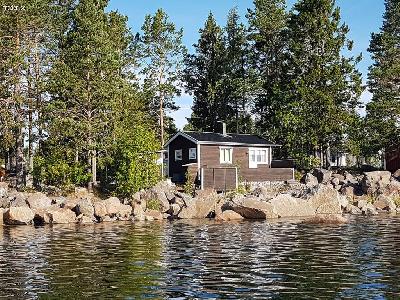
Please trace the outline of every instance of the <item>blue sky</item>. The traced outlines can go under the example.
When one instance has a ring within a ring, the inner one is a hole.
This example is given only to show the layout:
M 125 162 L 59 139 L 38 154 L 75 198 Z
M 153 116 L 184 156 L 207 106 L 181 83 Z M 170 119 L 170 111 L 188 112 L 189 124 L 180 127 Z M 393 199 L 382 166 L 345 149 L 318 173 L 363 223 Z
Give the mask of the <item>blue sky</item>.
M 233 7 L 237 7 L 244 21 L 247 8 L 253 8 L 253 0 L 140 0 L 110 0 L 109 10 L 117 10 L 128 17 L 130 26 L 133 32 L 138 32 L 144 20 L 145 14 L 152 14 L 159 8 L 163 8 L 168 14 L 170 18 L 177 26 L 184 28 L 184 44 L 188 47 L 189 51 L 193 50 L 192 45 L 197 42 L 199 36 L 198 31 L 203 25 L 210 11 L 213 13 L 217 21 L 221 26 L 225 24 L 228 11 Z M 379 30 L 382 23 L 382 17 L 384 10 L 384 0 L 337 0 L 337 4 L 341 9 L 342 19 L 350 28 L 349 38 L 354 41 L 354 45 L 353 54 L 363 53 L 363 61 L 357 66 L 362 73 L 365 83 L 368 70 L 371 60 L 367 49 L 369 45 L 370 34 Z M 175 100 L 182 109 L 172 114 L 176 122 L 177 126 L 181 129 L 186 122 L 185 117 L 189 117 L 191 112 L 190 107 L 192 103 L 192 98 L 188 95 L 183 95 Z M 371 96 L 369 92 L 365 91 L 362 96 L 363 102 L 367 102 Z M 293 0 L 288 0 L 288 6 L 289 8 L 297 1 Z

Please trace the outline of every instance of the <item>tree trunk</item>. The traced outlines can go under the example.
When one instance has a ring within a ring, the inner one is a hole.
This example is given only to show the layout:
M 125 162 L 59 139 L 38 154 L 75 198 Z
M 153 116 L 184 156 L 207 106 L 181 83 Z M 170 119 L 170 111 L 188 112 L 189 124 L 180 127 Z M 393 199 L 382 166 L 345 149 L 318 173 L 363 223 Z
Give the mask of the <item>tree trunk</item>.
M 164 147 L 164 111 L 163 107 L 164 103 L 164 94 L 162 91 L 160 94 L 160 133 L 161 147 Z
M 14 99 L 16 110 L 16 118 L 15 118 L 17 126 L 16 135 L 16 142 L 15 146 L 16 152 L 16 188 L 20 188 L 25 185 L 24 172 L 24 166 L 25 162 L 23 149 L 24 145 L 23 130 L 22 126 L 23 126 L 22 108 L 21 101 L 21 93 L 20 66 L 18 65 L 15 70 L 16 81 L 14 89 Z M 20 49 L 20 38 L 18 30 L 16 36 L 16 53 L 19 53 Z

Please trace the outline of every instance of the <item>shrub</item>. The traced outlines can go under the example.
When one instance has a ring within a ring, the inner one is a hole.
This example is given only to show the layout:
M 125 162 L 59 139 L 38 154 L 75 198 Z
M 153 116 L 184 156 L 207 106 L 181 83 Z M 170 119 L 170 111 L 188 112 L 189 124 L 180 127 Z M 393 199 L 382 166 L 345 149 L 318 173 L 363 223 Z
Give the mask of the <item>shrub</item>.
M 152 198 L 154 199 L 149 199 L 147 202 L 147 209 L 154 210 L 162 211 L 161 210 L 161 204 L 158 199 L 156 199 Z

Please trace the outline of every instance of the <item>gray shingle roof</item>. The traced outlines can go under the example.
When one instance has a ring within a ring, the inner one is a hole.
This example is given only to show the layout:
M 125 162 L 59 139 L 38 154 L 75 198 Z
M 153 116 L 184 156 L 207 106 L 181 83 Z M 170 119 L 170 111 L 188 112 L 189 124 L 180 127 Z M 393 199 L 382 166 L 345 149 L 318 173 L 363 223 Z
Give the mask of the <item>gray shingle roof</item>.
M 251 145 L 274 145 L 278 146 L 257 135 L 247 134 L 235 134 L 229 133 L 225 135 L 219 133 L 201 132 L 193 132 L 187 131 L 183 132 L 183 133 L 200 142 L 217 143 L 215 144 L 222 143 L 242 144 Z

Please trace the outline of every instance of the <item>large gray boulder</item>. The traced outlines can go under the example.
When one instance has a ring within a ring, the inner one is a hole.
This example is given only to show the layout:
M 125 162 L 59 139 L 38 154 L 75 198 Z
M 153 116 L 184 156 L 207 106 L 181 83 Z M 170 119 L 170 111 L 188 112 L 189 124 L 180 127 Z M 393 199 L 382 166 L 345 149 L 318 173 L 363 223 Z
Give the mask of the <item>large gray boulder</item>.
M 10 200 L 7 198 L 0 198 L 0 208 L 6 208 L 10 207 Z
M 301 179 L 300 182 L 307 185 L 307 186 L 312 187 L 318 185 L 319 182 L 318 181 L 317 177 L 310 173 L 306 173 Z
M 92 218 L 94 215 L 95 210 L 92 204 L 91 200 L 87 199 L 81 199 L 77 204 L 75 207 L 75 211 L 77 215 L 83 215 Z
M 34 212 L 28 207 L 11 207 L 7 209 L 4 212 L 3 219 L 4 217 L 4 223 L 10 225 L 24 225 L 31 224 L 34 218 Z
M 98 202 L 94 202 L 93 207 L 94 205 L 94 215 L 100 219 L 105 217 L 106 215 L 107 217 L 107 208 L 105 204 L 103 202 L 105 201 L 96 201 Z
M 394 178 L 399 181 L 400 181 L 400 169 L 399 169 L 392 174 L 393 178 Z
M 389 185 L 390 184 L 391 174 L 389 171 L 375 171 L 371 172 L 365 172 L 363 178 L 361 182 L 362 191 L 367 194 L 377 194 L 379 189 L 385 189 L 387 185 Z
M 242 216 L 234 211 L 230 210 L 225 210 L 220 214 L 216 215 L 215 220 L 220 221 L 227 221 L 240 220 L 244 219 L 243 216 Z
M 0 208 L 0 226 L 4 225 L 3 224 L 3 219 L 4 209 L 2 208 Z
M 53 224 L 61 224 L 76 223 L 76 221 L 77 221 L 75 212 L 67 208 L 59 208 L 57 209 L 51 210 L 46 212 L 47 215 L 49 219 L 49 222 Z
M 375 200 L 373 203 L 374 207 L 381 210 L 385 210 L 391 212 L 395 212 L 396 210 L 396 206 L 393 200 L 390 198 L 384 195 L 379 195 Z
M 311 205 L 317 214 L 341 214 L 341 201 L 340 196 L 337 190 L 331 187 L 323 185 L 320 185 L 316 190 L 312 196 L 308 200 L 309 204 Z
M 274 213 L 281 217 L 295 217 L 312 216 L 316 213 L 315 209 L 311 203 L 305 199 L 295 198 L 287 194 L 282 194 L 269 201 L 272 204 Z
M 348 204 L 344 210 L 344 212 L 354 215 L 358 215 L 362 214 L 362 213 L 361 209 L 354 205 L 350 204 Z
M 215 211 L 216 204 L 218 201 L 218 197 L 215 195 L 209 195 L 211 196 L 204 197 L 198 196 L 189 200 L 189 198 L 185 198 L 185 205 L 181 207 L 181 209 L 178 215 L 179 219 L 198 219 L 205 218 L 210 215 L 211 212 Z
M 316 169 L 314 169 L 312 175 L 314 175 L 317 179 L 319 183 L 324 183 L 324 184 L 328 183 L 331 179 L 332 175 L 332 171 L 326 170 L 327 169 L 318 168 Z
M 107 213 L 107 215 L 111 217 L 115 216 L 120 217 L 129 217 L 132 212 L 132 207 L 129 205 L 123 205 L 117 197 L 111 197 L 107 199 L 103 201 L 102 201 L 105 206 Z
M 335 225 L 344 224 L 348 222 L 348 219 L 344 217 L 340 214 L 325 214 L 323 215 L 317 215 L 311 218 L 304 221 L 303 220 L 303 224 L 318 224 Z
M 36 192 L 36 193 L 29 194 L 27 199 L 26 200 L 26 201 L 30 208 L 34 210 L 39 209 L 44 209 L 50 207 L 52 204 L 52 200 L 49 198 L 44 194 L 40 192 Z
M 243 217 L 247 219 L 271 219 L 278 218 L 278 215 L 274 209 L 274 207 L 272 204 L 257 197 L 243 197 L 245 198 L 234 199 L 226 204 L 226 208 L 234 211 L 239 214 Z
M 170 194 L 172 189 L 171 185 L 166 182 L 159 182 L 159 183 L 150 189 L 142 193 L 140 196 L 141 201 L 145 201 L 147 203 L 151 203 L 156 207 L 152 207 L 150 208 L 155 208 L 157 207 L 161 212 L 165 212 L 169 210 L 169 207 L 170 203 L 167 197 L 171 198 L 171 194 Z

